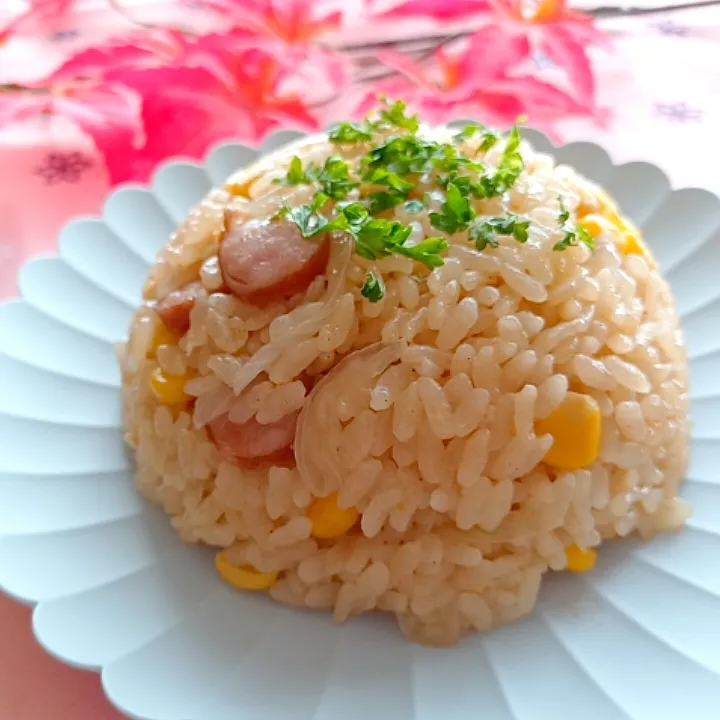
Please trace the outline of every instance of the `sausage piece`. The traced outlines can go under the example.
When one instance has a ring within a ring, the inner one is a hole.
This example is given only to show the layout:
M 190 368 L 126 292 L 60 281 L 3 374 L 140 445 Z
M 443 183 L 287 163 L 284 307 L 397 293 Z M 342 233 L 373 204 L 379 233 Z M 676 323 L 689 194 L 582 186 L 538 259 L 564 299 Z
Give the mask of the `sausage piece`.
M 177 335 L 184 335 L 190 327 L 190 313 L 197 299 L 207 294 L 201 283 L 196 281 L 174 291 L 155 304 L 155 310 L 163 323 L 171 332 Z
M 296 224 L 285 221 L 262 222 L 258 221 L 242 221 L 228 214 L 226 218 L 227 233 L 219 248 L 220 269 L 225 283 L 233 294 L 243 300 L 255 305 L 262 306 L 288 297 L 306 289 L 318 274 L 325 272 L 329 257 L 330 242 L 328 234 L 309 240 L 303 238 Z
M 258 467 L 272 464 L 279 465 L 290 465 L 295 461 L 292 446 L 295 436 L 295 430 L 299 411 L 296 411 L 271 424 L 261 424 L 254 418 L 242 423 L 231 422 L 225 414 L 210 422 L 208 428 L 211 437 L 220 450 L 230 456 L 242 467 Z

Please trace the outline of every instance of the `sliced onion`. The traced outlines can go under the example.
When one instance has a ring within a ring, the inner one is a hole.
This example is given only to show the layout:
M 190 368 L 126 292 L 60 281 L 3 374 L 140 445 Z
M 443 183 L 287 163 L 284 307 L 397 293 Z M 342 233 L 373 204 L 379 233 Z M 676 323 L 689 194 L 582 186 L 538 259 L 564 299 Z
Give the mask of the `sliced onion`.
M 343 429 L 337 413 L 338 399 L 346 388 L 351 386 L 355 389 L 367 390 L 369 396 L 374 380 L 390 365 L 400 359 L 405 344 L 397 341 L 376 343 L 348 355 L 320 380 L 308 396 L 298 419 L 294 447 L 297 468 L 301 477 L 317 496 L 325 496 L 339 489 L 348 468 L 342 468 L 338 453 Z

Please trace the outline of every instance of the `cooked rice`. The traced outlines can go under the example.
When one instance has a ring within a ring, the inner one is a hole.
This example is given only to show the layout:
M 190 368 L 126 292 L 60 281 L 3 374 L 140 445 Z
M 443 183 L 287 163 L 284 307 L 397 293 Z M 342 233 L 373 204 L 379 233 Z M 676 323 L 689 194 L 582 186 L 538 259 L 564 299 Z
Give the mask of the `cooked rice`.
M 681 525 L 689 513 L 686 504 L 676 497 L 688 457 L 687 359 L 669 288 L 646 255 L 622 255 L 608 236 L 598 236 L 594 253 L 581 244 L 556 253 L 558 195 L 574 215 L 580 203 L 593 203 L 595 188 L 578 174 L 522 143 L 525 171 L 507 194 L 477 203 L 483 214 L 500 216 L 510 209 L 532 220 L 527 244 L 501 237 L 498 249 L 474 250 L 464 232 L 454 235 L 443 266 L 429 272 L 409 258 L 395 255 L 375 262 L 350 254 L 347 242 L 335 241 L 328 270 L 299 297 L 261 309 L 219 292 L 195 303 L 189 330 L 177 346 L 162 346 L 154 360 L 148 357 L 156 320 L 147 306 L 137 311 L 122 358 L 127 439 L 136 452 L 138 490 L 166 510 L 182 540 L 225 548 L 230 562 L 281 573 L 269 595 L 291 605 L 331 609 L 336 622 L 372 609 L 395 613 L 402 631 L 418 642 L 447 646 L 473 629 L 486 630 L 531 612 L 545 571 L 565 569 L 567 546 L 594 547 L 605 539 L 637 532 L 644 538 Z M 312 189 L 271 184 L 284 175 L 292 154 L 317 163 L 339 150 L 320 136 L 299 142 L 232 180 L 249 184 L 249 200 L 217 189 L 198 207 L 160 256 L 150 279 L 157 297 L 198 278 L 211 294 L 221 286 L 217 254 L 227 204 L 252 217 L 268 217 L 287 204 L 308 202 Z M 235 422 L 271 423 L 303 407 L 294 447 L 299 466 L 244 470 L 221 455 L 204 426 L 226 411 Z M 534 434 L 535 423 L 558 408 L 570 390 L 594 397 L 602 413 L 602 443 L 598 460 L 576 471 L 555 470 L 542 462 L 553 438 Z M 313 540 L 306 510 L 314 498 L 338 492 L 340 507 L 355 506 L 361 514 L 359 529 L 335 540 Z M 173 375 L 195 371 L 185 390 L 196 398 L 192 412 L 162 407 L 149 388 L 149 376 L 157 364 Z M 438 234 L 425 213 L 407 214 L 401 204 L 390 216 L 413 226 L 413 241 Z M 370 268 L 384 275 L 387 294 L 373 304 L 359 293 Z M 324 378 L 309 394 L 301 378 Z M 500 157 L 502 142 L 485 156 L 490 165 Z M 357 151 L 351 146 L 341 151 L 350 160 Z M 450 131 L 432 131 L 443 140 Z M 436 211 L 443 198 L 432 196 Z

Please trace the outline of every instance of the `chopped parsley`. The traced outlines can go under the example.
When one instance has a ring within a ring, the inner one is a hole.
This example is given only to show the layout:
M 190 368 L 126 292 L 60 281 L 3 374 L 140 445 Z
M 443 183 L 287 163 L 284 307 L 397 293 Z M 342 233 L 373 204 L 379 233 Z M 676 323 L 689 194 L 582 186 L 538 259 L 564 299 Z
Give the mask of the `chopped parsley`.
M 295 155 L 292 159 L 288 171 L 284 180 L 278 181 L 288 185 L 311 184 L 315 182 L 319 183 L 324 193 L 329 197 L 336 200 L 343 199 L 352 190 L 358 187 L 360 183 L 351 181 L 350 176 L 350 169 L 347 163 L 338 156 L 333 155 L 327 158 L 321 169 L 311 165 L 304 169 L 300 158 Z
M 449 174 L 439 176 L 438 183 L 444 186 L 454 183 L 465 195 L 472 195 L 477 198 L 484 199 L 500 195 L 506 192 L 516 181 L 524 168 L 524 163 L 519 148 L 521 140 L 517 124 L 510 132 L 504 149 L 497 167 L 493 173 L 485 173 L 482 164 L 462 156 L 446 157 L 443 169 L 447 170 Z M 480 149 L 488 149 L 499 141 L 499 135 L 493 131 L 489 131 L 482 144 Z M 470 175 L 459 174 L 461 169 L 483 174 L 475 181 Z
M 366 142 L 372 140 L 372 131 L 365 125 L 352 122 L 341 122 L 329 131 L 329 138 L 331 142 L 338 143 L 349 143 Z
M 483 132 L 482 141 L 479 148 L 483 151 L 488 151 L 498 143 L 501 139 L 501 135 L 496 131 L 488 129 Z
M 370 212 L 373 214 L 378 214 L 385 210 L 392 208 L 403 202 L 405 195 L 400 194 L 390 191 L 378 191 L 380 192 L 371 193 L 368 197 L 369 203 L 368 207 Z
M 389 189 L 372 193 L 368 196 L 370 200 L 370 212 L 374 214 L 398 205 L 406 200 L 410 191 L 414 188 L 414 184 L 400 177 L 397 173 L 393 173 L 381 168 L 374 168 L 365 173 L 363 180 L 374 185 L 384 185 Z
M 501 195 L 514 185 L 524 168 L 524 162 L 519 149 L 522 139 L 519 132 L 519 128 L 516 124 L 510 132 L 504 149 L 496 170 L 492 176 L 485 178 L 481 178 L 481 183 L 485 179 L 484 188 L 486 193 L 485 197 Z
M 563 196 L 558 196 L 558 202 L 560 210 L 560 213 L 558 217 L 558 225 L 561 227 L 565 226 L 568 222 L 570 217 L 570 213 L 565 204 Z
M 566 249 L 569 247 L 578 245 L 580 243 L 586 244 L 593 251 L 595 246 L 593 238 L 589 235 L 585 229 L 580 226 L 576 226 L 573 230 L 565 229 L 563 238 L 552 247 L 556 251 L 561 251 Z
M 580 243 L 584 244 L 592 250 L 595 248 L 594 240 L 584 228 L 579 225 L 572 225 L 569 223 L 570 213 L 566 206 L 562 197 L 558 195 L 558 200 L 560 211 L 558 218 L 558 225 L 563 231 L 563 237 L 553 246 L 553 250 L 558 251 L 563 251 L 569 247 L 576 246 Z
M 285 208 L 277 214 L 296 224 L 304 238 L 311 238 L 323 232 L 336 231 L 344 231 L 351 235 L 355 242 L 355 252 L 366 259 L 377 260 L 395 253 L 405 255 L 432 268 L 442 265 L 444 261 L 439 256 L 440 252 L 449 246 L 444 239 L 437 237 L 429 238 L 416 245 L 405 245 L 412 231 L 411 227 L 396 221 L 372 217 L 368 209 L 360 202 L 351 203 L 341 208 L 337 217 L 331 220 L 317 212 L 328 199 L 327 195 L 319 193 L 311 204 L 307 204 L 294 208 Z M 324 199 L 318 204 L 318 196 Z
M 325 162 L 322 168 L 317 173 L 316 177 L 322 188 L 324 193 L 334 199 L 342 199 L 352 190 L 359 186 L 359 182 L 354 182 L 350 180 L 349 171 L 349 166 L 339 156 L 331 156 Z
M 389 256 L 394 251 L 403 246 L 412 232 L 412 228 L 396 221 L 379 218 L 371 218 L 354 227 L 351 231 L 355 238 L 356 244 L 356 251 L 359 255 L 368 259 L 374 260 Z
M 405 246 L 397 247 L 395 251 L 425 265 L 430 269 L 441 266 L 445 263 L 439 254 L 449 247 L 447 241 L 439 237 L 432 237 L 412 246 Z
M 405 103 L 401 101 L 396 101 L 391 106 L 386 99 L 382 97 L 382 101 L 387 107 L 380 110 L 380 119 L 385 122 L 397 128 L 405 129 L 413 133 L 417 131 L 419 127 L 419 122 L 417 114 L 409 116 L 404 113 L 407 108 Z
M 421 178 L 423 183 L 429 179 L 445 188 L 445 198 L 438 212 L 429 212 L 430 225 L 449 236 L 466 230 L 477 248 L 498 247 L 498 236 L 512 237 L 521 244 L 527 241 L 529 222 L 511 213 L 503 217 L 477 218 L 473 200 L 502 195 L 514 184 L 524 167 L 520 149 L 521 139 L 517 125 L 508 134 L 496 168 L 488 169 L 476 158 L 459 149 L 463 141 L 478 137 L 478 153 L 487 151 L 500 141 L 500 134 L 480 124 L 468 124 L 449 142 L 437 142 L 418 135 L 420 123 L 417 115 L 408 113 L 403 101 L 389 102 L 383 98 L 379 110 L 361 122 L 340 122 L 329 133 L 330 142 L 341 144 L 367 143 L 367 149 L 360 159 L 347 162 L 339 155 L 332 155 L 320 166 L 309 164 L 306 168 L 298 156 L 292 158 L 285 177 L 277 182 L 290 186 L 316 184 L 317 190 L 311 202 L 295 207 L 285 207 L 277 215 L 296 225 L 304 238 L 310 239 L 331 231 L 347 233 L 353 238 L 355 252 L 361 257 L 374 261 L 395 254 L 406 256 L 430 269 L 441 266 L 448 243 L 444 237 L 431 237 L 414 244 L 409 243 L 412 225 L 383 217 L 383 212 L 401 205 L 407 214 L 419 213 L 427 209 L 430 199 L 410 199 Z M 383 277 L 372 271 L 367 274 L 361 294 L 374 303 L 384 296 Z M 561 224 L 568 235 L 557 245 L 585 242 L 586 233 L 580 228 L 567 228 L 568 213 Z
M 392 137 L 372 148 L 362 161 L 369 169 L 382 168 L 390 172 L 403 176 L 427 172 L 433 169 L 432 159 L 438 148 L 438 144 L 412 135 L 401 135 Z
M 319 214 L 318 211 L 330 198 L 323 193 L 317 193 L 314 198 L 312 203 L 298 206 L 293 208 L 285 207 L 278 212 L 277 217 L 282 217 L 286 218 L 295 224 L 299 229 L 304 238 L 309 238 L 327 229 L 328 219 L 324 216 Z
M 291 185 L 305 184 L 311 182 L 311 180 L 307 175 L 303 169 L 302 162 L 298 156 L 294 156 L 291 161 L 285 180 L 286 184 Z
M 367 142 L 372 140 L 372 134 L 374 130 L 384 129 L 388 127 L 402 129 L 415 133 L 419 128 L 419 120 L 417 115 L 406 115 L 407 105 L 400 100 L 390 104 L 386 98 L 380 97 L 381 102 L 386 106 L 379 110 L 379 120 L 373 121 L 368 117 L 363 123 L 347 122 L 341 122 L 335 125 L 329 132 L 329 140 L 336 143 L 348 143 Z
M 365 173 L 363 180 L 372 184 L 376 184 L 385 185 L 398 192 L 402 192 L 406 194 L 415 187 L 413 183 L 400 177 L 397 173 L 391 172 L 383 168 L 376 168 Z
M 476 134 L 481 131 L 485 129 L 483 125 L 479 123 L 471 123 L 464 126 L 461 131 L 455 134 L 454 139 L 458 141 L 462 141 L 471 139 Z
M 505 216 L 476 221 L 471 227 L 469 233 L 470 240 L 474 242 L 477 249 L 482 250 L 489 246 L 494 247 L 498 246 L 497 236 L 512 236 L 518 243 L 524 243 L 528 241 L 529 220 L 521 220 L 514 213 L 509 213 Z
M 429 217 L 432 225 L 436 228 L 450 234 L 466 229 L 475 216 L 475 212 L 470 204 L 468 196 L 454 183 L 449 183 L 446 192 L 446 199 L 442 206 L 440 212 L 431 212 Z
M 364 284 L 361 290 L 361 295 L 373 303 L 377 302 L 384 297 L 385 291 L 383 280 L 381 275 L 376 275 L 373 271 L 369 271 L 366 276 Z
M 501 136 L 497 131 L 490 129 L 479 123 L 473 123 L 467 125 L 458 133 L 454 137 L 456 141 L 462 141 L 469 140 L 477 134 L 481 133 L 482 137 L 479 149 L 486 152 L 501 140 Z

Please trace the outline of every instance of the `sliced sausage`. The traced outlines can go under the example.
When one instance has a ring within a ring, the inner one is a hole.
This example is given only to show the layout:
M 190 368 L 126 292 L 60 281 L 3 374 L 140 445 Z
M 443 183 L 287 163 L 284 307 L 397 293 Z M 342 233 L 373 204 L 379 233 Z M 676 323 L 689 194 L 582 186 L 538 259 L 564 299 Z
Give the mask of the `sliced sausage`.
M 271 424 L 261 425 L 255 418 L 243 423 L 233 423 L 224 415 L 210 422 L 208 429 L 211 437 L 220 450 L 230 456 L 242 467 L 255 467 L 272 464 L 279 465 L 291 465 L 294 461 L 292 446 L 295 436 L 295 430 L 299 411 L 296 411 Z
M 287 221 L 262 222 L 258 221 L 243 221 L 229 213 L 226 217 L 227 233 L 219 248 L 219 262 L 224 281 L 232 293 L 251 304 L 262 306 L 305 290 L 314 278 L 325 271 L 329 257 L 330 240 L 327 234 L 308 240 L 303 238 L 297 226 Z
M 197 299 L 207 294 L 201 283 L 196 281 L 174 291 L 155 304 L 155 310 L 163 323 L 171 332 L 177 335 L 184 335 L 190 327 L 190 313 Z

